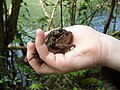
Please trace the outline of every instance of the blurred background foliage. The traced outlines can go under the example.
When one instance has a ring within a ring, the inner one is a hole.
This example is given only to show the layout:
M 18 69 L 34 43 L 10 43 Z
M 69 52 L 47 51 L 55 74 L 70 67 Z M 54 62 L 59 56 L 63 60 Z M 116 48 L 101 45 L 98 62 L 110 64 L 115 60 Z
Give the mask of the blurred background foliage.
M 104 90 L 103 87 L 101 77 L 101 68 L 99 67 L 91 69 L 83 70 L 77 72 L 73 72 L 68 74 L 62 75 L 43 75 L 39 76 L 24 62 L 24 58 L 26 54 L 26 44 L 29 40 L 34 42 L 35 34 L 36 29 L 40 28 L 44 30 L 44 31 L 48 31 L 55 28 L 59 28 L 61 23 L 60 16 L 61 15 L 60 8 L 60 0 L 6 0 L 0 0 L 0 43 L 1 41 L 0 48 L 0 90 Z M 101 32 L 114 35 L 114 33 L 119 32 L 120 24 L 120 10 L 119 12 L 120 6 L 120 2 L 116 0 L 63 0 L 62 4 L 62 8 L 63 16 L 62 14 L 63 21 L 63 25 L 64 27 L 73 25 L 78 24 L 78 25 L 82 24 L 90 26 Z

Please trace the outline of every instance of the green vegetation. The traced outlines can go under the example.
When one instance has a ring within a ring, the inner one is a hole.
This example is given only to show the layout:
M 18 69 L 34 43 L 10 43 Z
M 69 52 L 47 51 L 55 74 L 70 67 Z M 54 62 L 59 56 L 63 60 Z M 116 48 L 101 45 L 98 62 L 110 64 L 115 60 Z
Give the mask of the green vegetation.
M 44 29 L 42 30 L 47 31 L 51 29 L 60 27 L 61 22 L 60 19 L 60 3 L 55 4 L 57 0 L 23 0 L 21 3 L 21 0 L 0 0 L 0 43 L 1 41 L 0 48 L 0 81 L 0 90 L 18 90 L 16 89 L 23 90 L 76 90 L 104 90 L 103 87 L 101 78 L 101 68 L 99 67 L 92 69 L 82 70 L 77 72 L 73 72 L 68 74 L 62 75 L 44 75 L 38 76 L 33 69 L 23 61 L 25 57 L 26 53 L 25 47 L 27 42 L 30 41 L 34 41 L 35 35 L 35 30 L 39 28 Z M 116 7 L 112 13 L 113 15 L 114 13 L 114 18 L 112 17 L 109 17 L 110 9 L 112 9 L 108 6 L 111 5 L 111 0 L 63 0 L 62 7 L 63 5 L 63 24 L 64 26 L 68 26 L 76 24 L 83 24 L 91 26 L 97 29 L 98 30 L 102 28 L 101 32 L 107 30 L 107 34 L 109 29 L 113 34 L 117 29 L 117 25 L 116 21 L 120 16 L 118 11 L 120 7 L 118 6 L 118 2 L 115 2 L 115 7 Z M 105 28 L 107 22 L 106 21 L 110 18 L 111 18 L 113 23 L 114 24 L 110 23 L 109 25 L 111 24 L 112 28 L 108 26 L 108 28 L 104 30 L 104 26 Z M 14 6 L 12 14 L 8 14 L 8 11 L 12 9 L 9 8 L 10 4 Z M 99 24 L 99 27 L 95 27 L 99 23 L 101 23 L 101 27 Z M 50 16 L 53 14 L 53 17 Z M 12 1 L 13 3 L 10 2 Z M 55 10 L 54 12 L 52 11 Z M 102 19 L 104 18 L 105 20 Z

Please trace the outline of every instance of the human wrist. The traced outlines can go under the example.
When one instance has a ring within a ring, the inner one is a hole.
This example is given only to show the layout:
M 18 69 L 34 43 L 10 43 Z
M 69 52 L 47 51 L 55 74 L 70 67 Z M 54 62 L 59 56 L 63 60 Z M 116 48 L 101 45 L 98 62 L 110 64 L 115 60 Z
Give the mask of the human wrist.
M 105 49 L 104 47 L 105 51 L 104 49 L 105 53 L 104 53 L 106 58 L 104 59 L 107 59 L 103 62 L 106 62 L 102 65 L 105 66 L 106 66 L 114 69 L 120 71 L 120 41 L 110 36 L 106 35 L 104 37 L 106 38 L 103 40 L 105 47 L 104 45 Z

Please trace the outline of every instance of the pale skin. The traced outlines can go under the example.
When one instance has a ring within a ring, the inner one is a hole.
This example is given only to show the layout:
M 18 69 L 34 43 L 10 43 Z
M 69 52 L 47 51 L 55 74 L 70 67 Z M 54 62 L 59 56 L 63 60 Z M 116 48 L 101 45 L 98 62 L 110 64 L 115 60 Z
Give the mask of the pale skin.
M 36 58 L 31 59 L 33 60 L 28 61 L 31 66 L 36 72 L 38 74 L 62 74 L 71 72 L 85 69 L 92 68 L 96 66 L 106 66 L 114 69 L 120 71 L 120 41 L 108 35 L 103 34 L 99 32 L 88 26 L 80 25 L 74 25 L 76 26 L 65 27 L 65 29 L 72 32 L 73 36 L 73 41 L 72 43 L 76 45 L 76 47 L 70 51 L 69 51 L 64 54 L 60 53 L 54 54 L 49 51 L 45 43 L 45 36 L 50 32 L 43 32 L 42 30 L 38 29 L 36 32 L 36 37 L 35 44 L 32 42 L 28 42 L 27 47 L 27 59 L 29 60 L 37 50 L 38 53 L 40 57 L 43 61 L 45 63 L 40 63 L 38 59 L 37 61 Z

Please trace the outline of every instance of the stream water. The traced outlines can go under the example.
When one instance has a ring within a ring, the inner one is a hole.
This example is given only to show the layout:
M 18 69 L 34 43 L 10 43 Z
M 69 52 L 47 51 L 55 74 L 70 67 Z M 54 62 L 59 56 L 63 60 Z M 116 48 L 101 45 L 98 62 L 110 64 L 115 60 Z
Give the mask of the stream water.
M 104 9 L 106 10 L 102 10 L 101 12 L 97 13 L 95 17 L 93 19 L 91 23 L 91 26 L 97 30 L 101 32 L 103 32 L 104 28 L 105 25 L 108 18 L 108 16 L 110 12 L 108 9 Z M 115 11 L 114 11 L 112 19 L 110 23 L 108 31 L 109 29 L 109 31 L 113 30 L 114 24 L 116 24 L 115 27 L 116 32 L 118 30 L 120 30 L 120 13 L 119 8 L 120 10 L 120 5 L 119 5 L 116 13 Z M 115 19 L 115 15 L 116 17 L 116 22 L 114 21 Z M 116 14 L 117 12 L 117 16 Z

